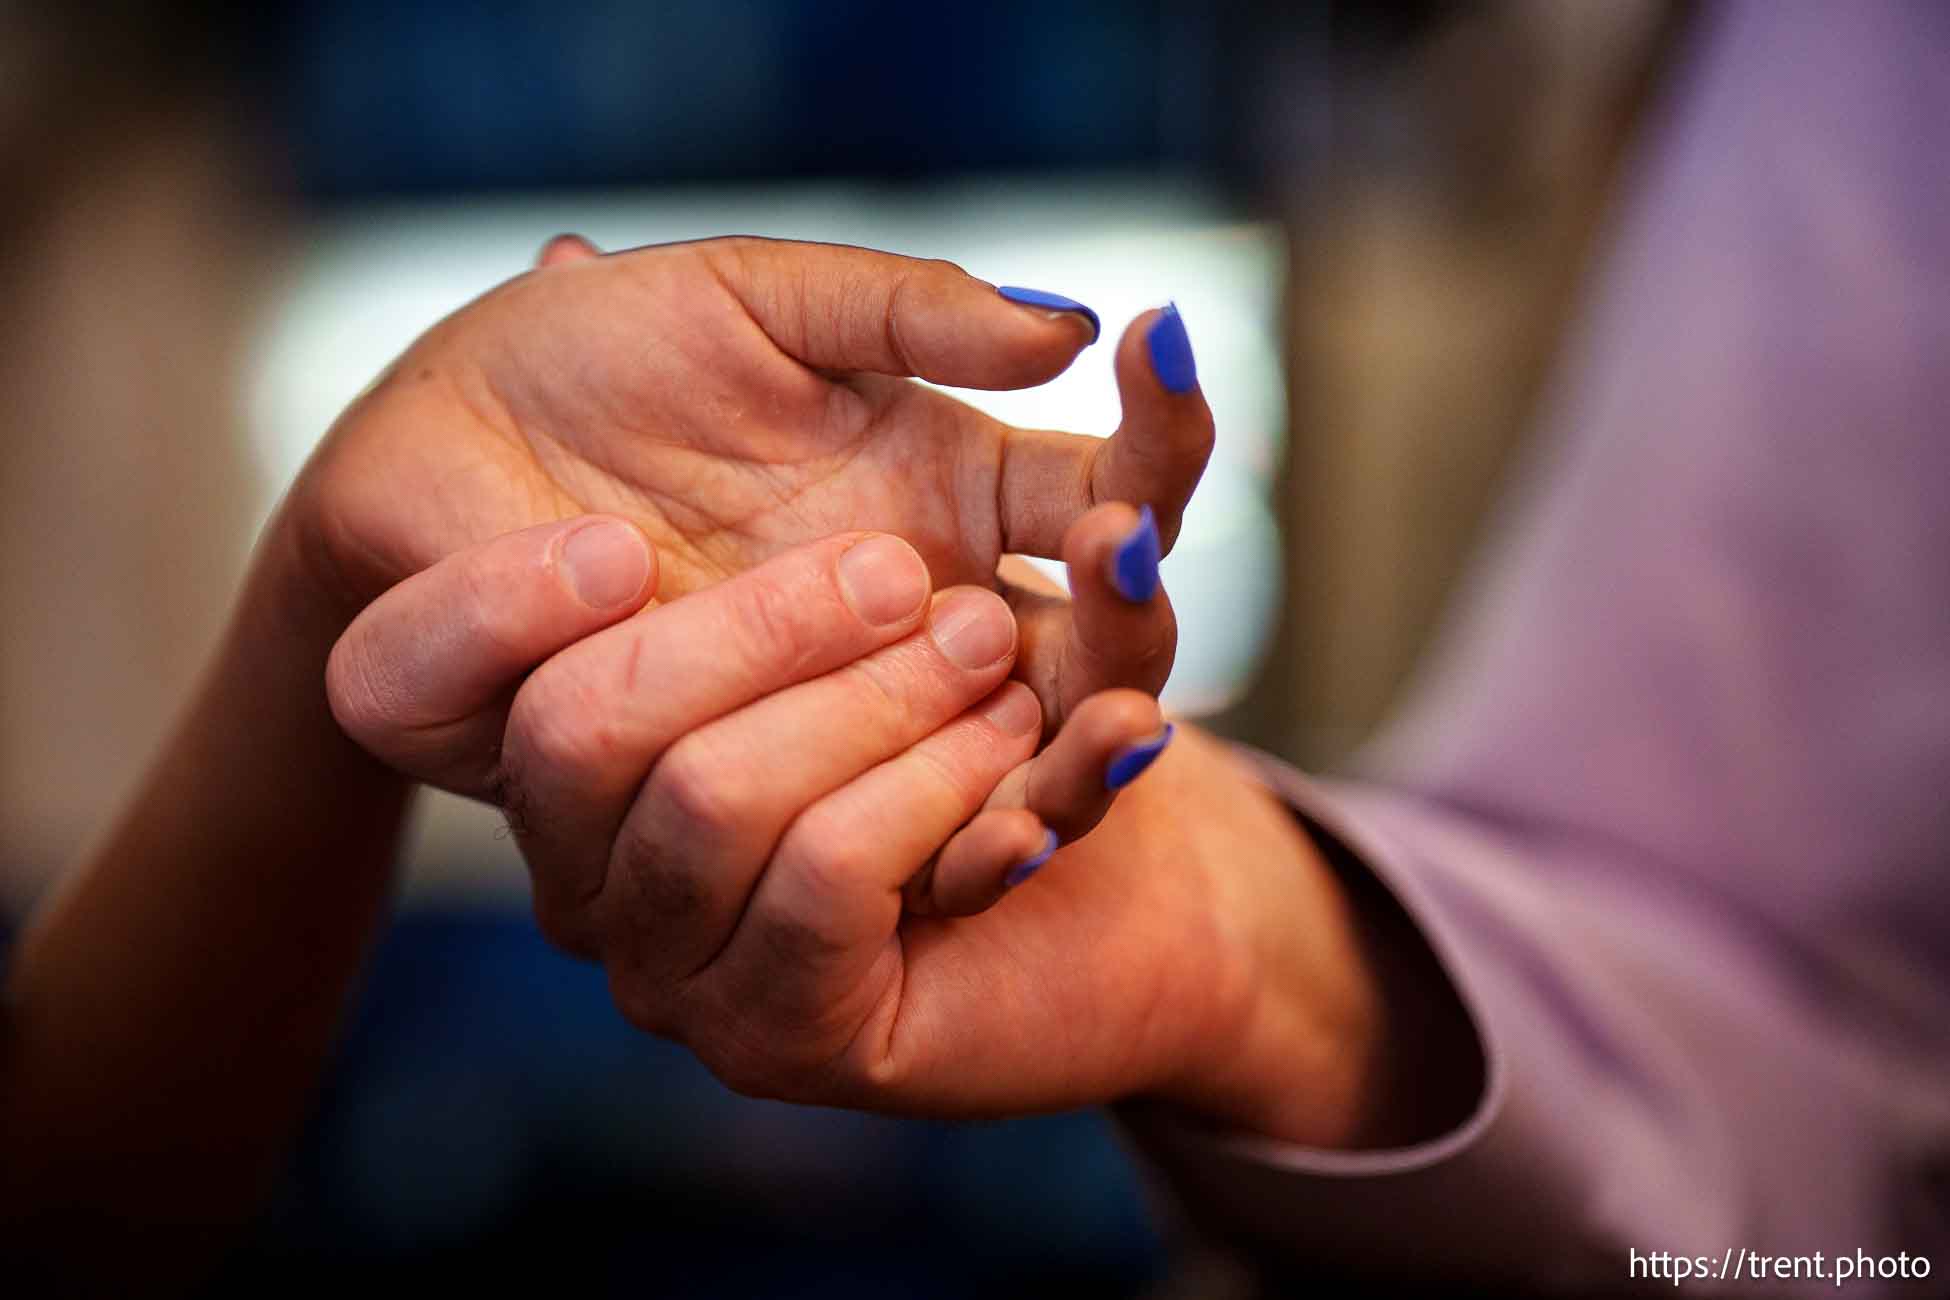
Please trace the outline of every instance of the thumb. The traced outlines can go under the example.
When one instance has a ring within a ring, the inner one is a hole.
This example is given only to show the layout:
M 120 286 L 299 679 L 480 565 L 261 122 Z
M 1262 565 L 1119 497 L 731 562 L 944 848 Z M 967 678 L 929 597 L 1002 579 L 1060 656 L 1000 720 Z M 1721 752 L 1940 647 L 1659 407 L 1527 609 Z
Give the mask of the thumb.
M 511 697 L 527 674 L 564 647 L 633 614 L 651 599 L 659 577 L 656 552 L 636 526 L 616 517 L 584 516 L 510 533 L 447 557 L 389 589 L 362 612 L 340 638 L 327 661 L 326 688 L 333 714 L 347 734 L 376 757 L 416 779 L 479 798 L 493 797 L 492 782 Z

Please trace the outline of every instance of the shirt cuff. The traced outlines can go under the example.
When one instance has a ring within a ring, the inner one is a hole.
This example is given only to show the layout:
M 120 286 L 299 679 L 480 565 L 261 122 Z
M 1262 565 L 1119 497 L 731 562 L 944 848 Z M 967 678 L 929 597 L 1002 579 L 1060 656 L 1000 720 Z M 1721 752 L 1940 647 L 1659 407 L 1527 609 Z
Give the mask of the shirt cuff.
M 1464 927 L 1436 886 L 1409 869 L 1415 855 L 1391 838 L 1386 808 L 1367 787 L 1309 777 L 1254 750 L 1239 751 L 1268 789 L 1314 830 L 1339 843 L 1397 905 L 1447 981 L 1474 1034 L 1482 1063 L 1482 1081 L 1474 1104 L 1457 1125 L 1405 1147 L 1349 1151 L 1313 1148 L 1231 1128 L 1205 1125 L 1175 1108 L 1130 1102 L 1116 1109 L 1126 1135 L 1141 1158 L 1164 1174 L 1177 1202 L 1199 1226 L 1218 1236 L 1304 1250 L 1312 1262 L 1331 1262 L 1331 1256 L 1368 1270 L 1360 1256 L 1401 1251 L 1402 1214 L 1422 1209 L 1440 1221 L 1472 1175 L 1458 1168 L 1495 1122 L 1506 1094 L 1507 1055 L 1484 1010 L 1484 995 L 1472 975 Z M 1419 1246 L 1448 1255 L 1472 1253 L 1461 1239 L 1447 1247 L 1417 1224 Z

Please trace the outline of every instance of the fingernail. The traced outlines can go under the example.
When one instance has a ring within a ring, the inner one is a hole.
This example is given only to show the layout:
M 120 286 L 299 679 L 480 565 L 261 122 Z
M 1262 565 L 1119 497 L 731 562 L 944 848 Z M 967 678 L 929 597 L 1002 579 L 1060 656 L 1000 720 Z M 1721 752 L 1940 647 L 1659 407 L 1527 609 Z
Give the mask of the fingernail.
M 1099 317 L 1091 308 L 1066 296 L 1026 287 L 998 286 L 998 294 L 1007 300 L 1023 305 L 1040 308 L 1054 312 L 1076 313 L 1086 320 L 1091 330 L 1090 342 L 1094 343 L 1100 335 L 1101 329 Z
M 572 591 L 585 605 L 598 610 L 612 609 L 637 597 L 648 579 L 651 560 L 648 542 L 637 529 L 619 520 L 594 521 L 572 532 L 563 542 L 558 564 Z
M 919 609 L 929 592 L 929 574 L 919 554 L 903 540 L 885 534 L 868 537 L 847 549 L 838 560 L 838 572 L 843 598 L 852 610 L 871 626 L 886 626 L 910 619 Z
M 1163 387 L 1171 393 L 1182 394 L 1191 391 L 1197 384 L 1196 364 L 1184 323 L 1175 303 L 1168 303 L 1147 332 L 1147 345 L 1154 373 Z
M 1150 600 L 1158 588 L 1161 544 L 1152 507 L 1145 505 L 1140 510 L 1139 523 L 1113 551 L 1110 578 L 1113 586 L 1124 599 L 1134 604 L 1142 604 Z
M 1156 736 L 1124 748 L 1113 757 L 1106 770 L 1105 785 L 1108 790 L 1115 791 L 1128 785 L 1144 772 L 1167 746 L 1175 734 L 1175 724 L 1168 724 Z
M 1046 829 L 1044 844 L 1041 850 L 1031 857 L 1017 864 L 1005 875 L 1004 882 L 1005 888 L 1013 889 L 1035 874 L 1053 855 L 1058 847 L 1058 837 L 1055 831 Z
M 1013 736 L 1028 735 L 1040 730 L 1043 719 L 1041 702 L 1034 692 L 1023 684 L 1011 682 L 1000 689 L 992 698 L 983 716 L 1003 734 Z
M 965 589 L 948 594 L 937 604 L 932 618 L 930 632 L 942 653 L 949 661 L 967 671 L 992 665 L 1009 653 L 1014 645 L 1016 628 L 1013 615 L 999 596 L 979 589 Z

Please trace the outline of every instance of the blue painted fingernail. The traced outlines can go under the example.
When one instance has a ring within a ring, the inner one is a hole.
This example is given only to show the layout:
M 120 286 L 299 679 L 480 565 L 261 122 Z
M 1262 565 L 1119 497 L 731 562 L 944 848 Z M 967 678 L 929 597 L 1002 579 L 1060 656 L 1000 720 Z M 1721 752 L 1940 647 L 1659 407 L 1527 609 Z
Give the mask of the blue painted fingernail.
M 1113 586 L 1124 599 L 1134 604 L 1142 604 L 1150 600 L 1158 588 L 1161 544 L 1152 507 L 1146 505 L 1141 508 L 1138 526 L 1117 547 L 1112 555 L 1111 578 Z
M 1105 785 L 1108 790 L 1115 791 L 1128 785 L 1144 772 L 1167 746 L 1175 734 L 1175 724 L 1168 724 L 1157 736 L 1126 747 L 1113 757 L 1106 770 Z
M 1058 837 L 1055 831 L 1046 829 L 1043 848 L 1034 855 L 1013 867 L 1004 878 L 1005 888 L 1014 888 L 1033 875 L 1048 861 L 1058 848 Z
M 1154 373 L 1164 388 L 1175 395 L 1190 392 L 1197 384 L 1196 364 L 1184 323 L 1175 303 L 1166 305 L 1147 333 L 1147 345 Z
M 1096 312 L 1087 306 L 1066 296 L 1026 287 L 1005 285 L 997 287 L 999 295 L 1008 300 L 1019 304 L 1053 311 L 1078 313 L 1087 321 L 1091 329 L 1091 343 L 1096 342 L 1101 332 L 1100 320 Z

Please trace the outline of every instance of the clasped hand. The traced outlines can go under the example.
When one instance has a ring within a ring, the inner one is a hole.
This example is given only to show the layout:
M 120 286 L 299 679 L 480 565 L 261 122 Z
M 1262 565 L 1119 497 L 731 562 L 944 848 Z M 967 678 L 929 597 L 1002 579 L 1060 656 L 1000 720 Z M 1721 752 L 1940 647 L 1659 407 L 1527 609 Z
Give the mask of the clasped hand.
M 504 806 L 532 873 L 537 920 L 554 943 L 603 962 L 616 1004 L 635 1025 L 683 1041 L 735 1088 L 793 1099 L 942 1114 L 999 1113 L 1155 1091 L 1226 1107 L 1210 1058 L 1256 1043 L 1254 955 L 1214 903 L 1242 891 L 1190 853 L 1176 876 L 1131 850 L 1130 832 L 1171 855 L 1170 806 L 1128 814 L 1124 840 L 1080 840 L 1171 739 L 1154 697 L 1170 668 L 1176 628 L 1155 572 L 1211 448 L 1212 426 L 1177 313 L 1153 310 L 1130 324 L 1114 356 L 1125 421 L 1111 439 L 1011 428 L 910 377 L 959 386 L 1015 388 L 1052 378 L 1096 337 L 1094 315 L 1013 301 L 951 266 L 838 247 L 735 239 L 599 255 L 576 240 L 428 332 L 339 422 L 294 490 L 290 512 L 307 572 L 354 617 L 331 657 L 327 690 L 340 725 L 372 753 L 410 777 Z M 1009 569 L 1012 552 L 1065 559 L 1070 600 Z M 1243 835 L 1280 819 L 1264 798 L 1199 835 Z M 1186 770 L 1244 788 L 1202 739 Z M 1065 844 L 1035 888 L 1015 889 Z

